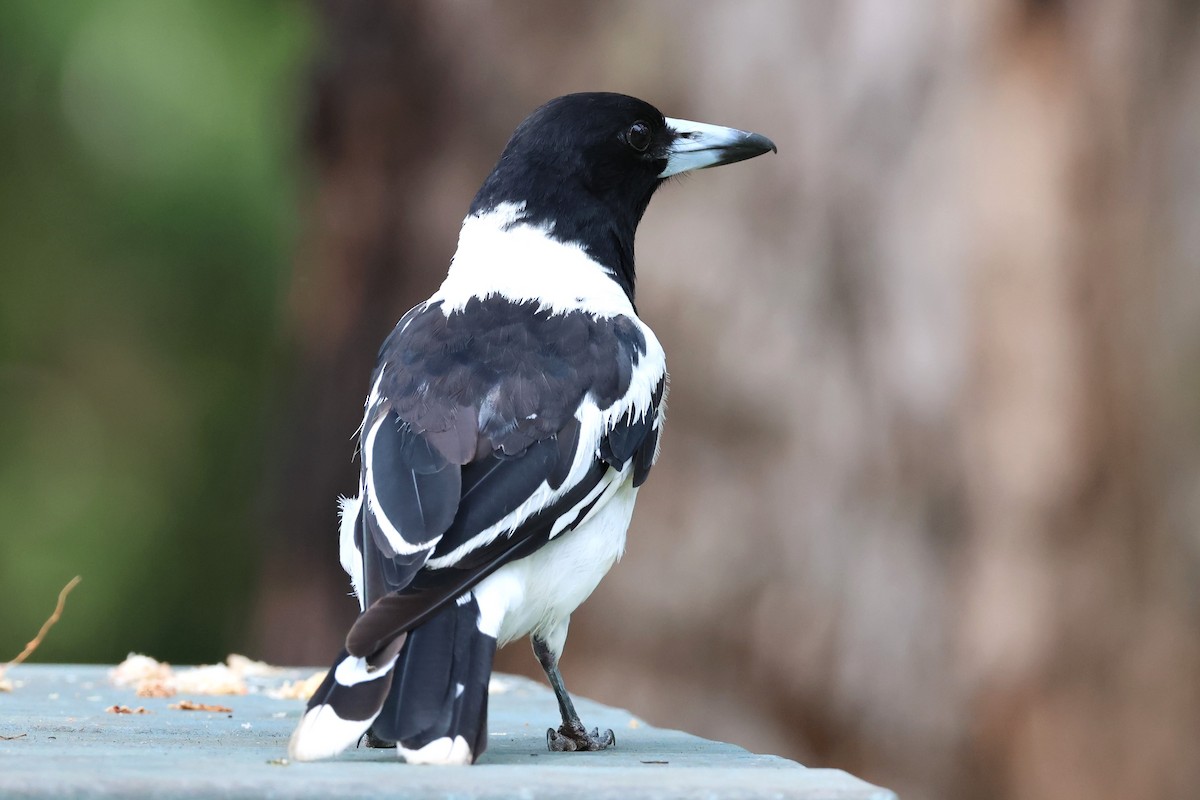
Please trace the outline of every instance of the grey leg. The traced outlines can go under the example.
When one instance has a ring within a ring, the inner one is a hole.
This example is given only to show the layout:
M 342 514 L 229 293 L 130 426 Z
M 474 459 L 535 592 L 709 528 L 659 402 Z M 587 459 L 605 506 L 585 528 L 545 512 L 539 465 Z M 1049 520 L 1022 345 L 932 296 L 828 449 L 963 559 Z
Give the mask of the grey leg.
M 544 670 L 557 699 L 563 723 L 559 729 L 550 728 L 547 732 L 547 746 L 553 752 L 572 751 L 596 751 L 616 746 L 615 736 L 611 728 L 602 734 L 594 727 L 591 732 L 587 732 L 576 711 L 567 691 L 557 664 L 557 658 L 545 641 L 535 636 L 531 637 L 535 655 Z

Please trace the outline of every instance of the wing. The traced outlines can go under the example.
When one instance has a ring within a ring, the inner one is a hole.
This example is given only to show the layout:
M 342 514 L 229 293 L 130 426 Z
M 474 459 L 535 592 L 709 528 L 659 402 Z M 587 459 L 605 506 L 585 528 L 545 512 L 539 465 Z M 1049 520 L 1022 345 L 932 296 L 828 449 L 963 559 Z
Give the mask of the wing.
M 365 609 L 346 641 L 351 655 L 368 654 L 417 625 L 504 564 L 528 554 L 582 522 L 607 497 L 606 490 L 623 481 L 643 482 L 656 456 L 666 383 L 661 347 L 644 326 L 632 317 L 597 318 L 582 312 L 552 314 L 533 305 L 494 297 L 470 302 L 447 316 L 437 304 L 418 307 L 404 317 L 382 348 L 362 432 L 362 498 L 352 532 L 355 558 L 360 559 L 360 599 Z

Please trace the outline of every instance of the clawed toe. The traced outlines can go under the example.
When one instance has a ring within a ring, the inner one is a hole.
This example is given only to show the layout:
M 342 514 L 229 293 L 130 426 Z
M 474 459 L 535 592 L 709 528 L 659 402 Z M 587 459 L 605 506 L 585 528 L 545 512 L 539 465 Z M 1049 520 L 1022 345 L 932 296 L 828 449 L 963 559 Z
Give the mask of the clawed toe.
M 601 745 L 599 749 L 603 749 L 616 746 L 616 738 L 612 729 L 606 729 L 602 736 L 597 737 Z M 593 736 L 595 736 L 597 732 L 594 728 L 593 732 Z
M 615 735 L 611 729 L 606 729 L 602 735 L 597 728 L 593 728 L 589 733 L 582 728 L 576 729 L 564 725 L 557 730 L 553 728 L 548 729 L 546 738 L 548 748 L 551 752 L 600 751 L 616 745 Z
M 575 741 L 565 735 L 560 734 L 559 731 L 553 728 L 548 728 L 546 738 L 548 749 L 552 752 L 558 752 L 575 751 L 578 749 Z

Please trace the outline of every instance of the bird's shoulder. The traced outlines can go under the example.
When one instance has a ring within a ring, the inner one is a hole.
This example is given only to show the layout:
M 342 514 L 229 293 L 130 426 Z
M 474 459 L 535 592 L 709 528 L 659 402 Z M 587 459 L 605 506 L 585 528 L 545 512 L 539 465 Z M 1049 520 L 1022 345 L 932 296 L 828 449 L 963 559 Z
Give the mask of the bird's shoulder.
M 605 414 L 620 406 L 640 406 L 643 413 L 666 369 L 662 349 L 650 329 L 633 314 L 598 315 L 579 309 L 559 311 L 534 301 L 485 295 L 448 310 L 442 302 L 435 300 L 419 305 L 403 317 L 380 350 L 365 422 L 389 413 L 428 440 L 450 461 L 464 464 L 488 452 L 499 451 L 511 456 L 523 451 L 533 442 L 556 435 L 570 424 L 584 406 Z

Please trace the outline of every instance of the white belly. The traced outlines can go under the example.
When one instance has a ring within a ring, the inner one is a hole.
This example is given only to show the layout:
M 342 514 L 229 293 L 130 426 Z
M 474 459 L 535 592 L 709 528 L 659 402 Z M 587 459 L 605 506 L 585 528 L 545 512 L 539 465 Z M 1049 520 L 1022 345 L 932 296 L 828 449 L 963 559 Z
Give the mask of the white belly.
M 637 491 L 627 479 L 607 502 L 582 524 L 548 543 L 532 555 L 506 565 L 480 583 L 475 591 L 481 610 L 480 628 L 495 636 L 501 645 L 531 633 L 550 639 L 565 639 L 566 625 L 572 612 L 589 597 L 600 581 L 622 554 Z

